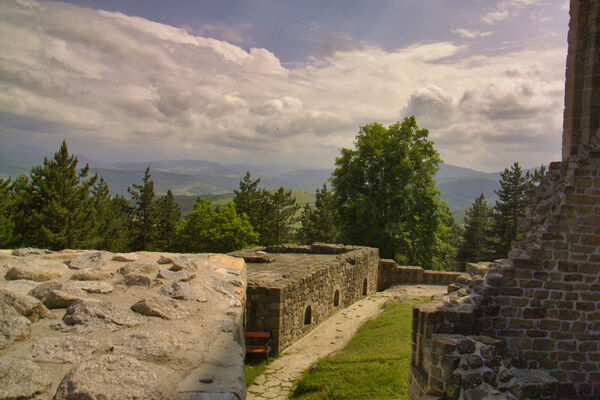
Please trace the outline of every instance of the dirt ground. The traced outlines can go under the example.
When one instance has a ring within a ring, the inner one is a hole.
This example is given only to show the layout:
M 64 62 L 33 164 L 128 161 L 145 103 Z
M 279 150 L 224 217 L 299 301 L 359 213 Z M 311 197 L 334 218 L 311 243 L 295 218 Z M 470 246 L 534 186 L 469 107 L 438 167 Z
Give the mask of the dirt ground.
M 281 357 L 269 364 L 263 374 L 256 378 L 255 382 L 247 390 L 247 400 L 262 399 L 275 399 L 280 400 L 287 399 L 294 387 L 294 382 L 299 379 L 303 371 L 320 358 L 340 350 L 349 342 L 361 325 L 379 315 L 382 311 L 382 306 L 387 302 L 394 299 L 401 299 L 405 300 L 418 299 L 424 296 L 439 296 L 445 294 L 448 286 L 424 285 L 399 285 L 365 298 L 340 311 L 321 324 L 306 336 L 282 352 Z

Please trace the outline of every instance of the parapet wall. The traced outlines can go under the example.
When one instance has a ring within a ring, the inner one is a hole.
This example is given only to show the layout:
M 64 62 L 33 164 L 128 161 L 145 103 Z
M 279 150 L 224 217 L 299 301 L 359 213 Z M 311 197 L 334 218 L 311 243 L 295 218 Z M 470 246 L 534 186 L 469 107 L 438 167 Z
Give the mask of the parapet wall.
M 460 272 L 432 271 L 422 269 L 424 268 L 413 266 L 398 266 L 394 260 L 388 259 L 380 259 L 378 267 L 378 276 L 377 289 L 381 291 L 395 285 L 404 284 L 420 284 L 443 285 L 447 285 L 454 282 L 461 274 Z
M 271 331 L 275 351 L 281 351 L 305 335 L 336 312 L 367 296 L 375 293 L 377 289 L 378 259 L 378 250 L 374 248 L 322 244 L 317 243 L 311 246 L 285 245 L 239 251 L 230 254 L 246 259 L 248 263 L 248 300 L 246 310 L 245 329 L 249 331 Z

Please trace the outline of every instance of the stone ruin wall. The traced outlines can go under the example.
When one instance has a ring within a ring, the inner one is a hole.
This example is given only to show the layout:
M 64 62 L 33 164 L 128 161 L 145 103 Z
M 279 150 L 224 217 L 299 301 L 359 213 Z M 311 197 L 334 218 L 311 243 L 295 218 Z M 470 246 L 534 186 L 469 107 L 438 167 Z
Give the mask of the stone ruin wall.
M 596 0 L 571 0 L 571 16 L 568 42 L 563 139 L 563 162 L 551 164 L 548 172 L 537 193 L 536 201 L 519 225 L 524 240 L 514 243 L 508 260 L 502 260 L 491 265 L 484 279 L 464 277 L 448 289 L 454 292 L 438 302 L 416 308 L 413 317 L 413 355 L 411 363 L 409 399 L 454 399 L 459 397 L 477 399 L 492 394 L 498 399 L 526 398 L 561 399 L 600 399 L 600 100 L 600 2 Z M 485 342 L 500 339 L 503 344 Z M 481 341 L 481 334 L 490 335 Z
M 118 399 L 240 400 L 245 398 L 243 324 L 246 284 L 246 271 L 244 261 L 223 255 L 151 253 L 114 254 L 102 251 L 84 251 L 66 250 L 58 252 L 34 249 L 0 250 L 0 399 Z
M 377 290 L 381 291 L 395 285 L 406 284 L 418 284 L 441 285 L 447 285 L 453 283 L 461 274 L 460 272 L 438 271 L 424 270 L 423 268 L 414 266 L 398 266 L 396 262 L 390 259 L 380 259 L 378 267 L 378 275 Z
M 315 265 L 314 271 L 301 279 L 291 279 L 278 287 L 267 287 L 263 284 L 253 283 L 250 273 L 247 295 L 248 299 L 246 310 L 246 331 L 271 331 L 274 351 L 281 351 L 301 338 L 336 312 L 352 304 L 356 301 L 377 291 L 378 257 L 378 250 L 374 248 L 321 244 L 317 243 L 310 246 L 284 245 L 265 248 L 267 254 L 280 253 L 315 254 L 338 254 L 333 260 L 324 265 Z M 311 306 L 311 324 L 303 324 L 307 306 Z M 339 291 L 339 305 L 334 306 L 334 297 L 336 290 Z M 367 283 L 366 294 L 363 294 L 363 285 L 366 278 Z M 252 262 L 245 256 L 249 262 L 248 267 L 252 271 Z

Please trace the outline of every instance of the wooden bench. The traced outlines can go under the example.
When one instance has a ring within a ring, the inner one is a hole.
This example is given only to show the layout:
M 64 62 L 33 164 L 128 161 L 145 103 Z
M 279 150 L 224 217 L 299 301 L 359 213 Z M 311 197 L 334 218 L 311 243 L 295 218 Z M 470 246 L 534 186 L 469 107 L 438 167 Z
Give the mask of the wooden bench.
M 249 338 L 253 344 L 246 344 L 246 354 L 265 354 L 267 362 L 268 363 L 269 352 L 271 351 L 271 336 L 270 332 L 252 331 L 247 331 L 243 333 L 247 343 Z

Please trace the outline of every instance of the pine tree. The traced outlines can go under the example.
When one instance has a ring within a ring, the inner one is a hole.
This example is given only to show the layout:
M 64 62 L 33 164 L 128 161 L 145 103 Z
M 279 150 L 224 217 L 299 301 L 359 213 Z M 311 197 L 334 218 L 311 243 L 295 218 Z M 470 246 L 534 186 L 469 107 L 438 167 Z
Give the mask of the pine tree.
M 493 229 L 497 242 L 495 253 L 496 258 L 506 257 L 511 247 L 512 240 L 519 240 L 520 235 L 518 231 L 518 221 L 524 216 L 525 210 L 529 203 L 528 192 L 528 180 L 523 174 L 518 162 L 515 162 L 510 170 L 506 168 L 501 175 L 500 184 L 500 189 L 494 192 L 499 196 L 494 209 L 493 222 Z
M 175 201 L 172 191 L 169 189 L 165 195 L 159 197 L 156 202 L 157 224 L 157 242 L 156 249 L 160 251 L 168 251 L 172 250 L 178 224 L 180 223 L 181 215 L 181 211 L 179 206 Z
M 14 231 L 15 225 L 14 216 L 12 215 L 13 207 L 13 201 L 10 190 L 12 185 L 10 177 L 6 180 L 0 178 L 0 248 L 8 248 L 12 246 L 15 241 L 15 235 Z
M 247 215 L 251 222 L 256 222 L 252 219 L 256 217 L 256 206 L 260 196 L 258 188 L 258 184 L 260 183 L 260 178 L 253 181 L 249 171 L 247 171 L 243 179 L 239 184 L 239 190 L 234 190 L 234 197 L 233 202 L 238 214 L 244 213 Z
M 295 198 L 290 191 L 281 187 L 270 196 L 273 207 L 272 212 L 272 220 L 273 224 L 269 233 L 269 244 L 281 244 L 286 242 L 292 237 L 293 229 L 293 225 L 297 220 L 296 215 L 299 209 Z
M 333 194 L 327 188 L 325 183 L 322 189 L 317 189 L 315 195 L 315 204 L 314 208 L 307 204 L 305 206 L 300 217 L 300 227 L 298 231 L 298 238 L 302 243 L 309 244 L 316 242 L 322 242 L 331 243 L 335 241 L 337 234 L 336 221 L 337 215 L 334 205 Z
M 95 214 L 95 220 L 97 224 L 96 235 L 96 244 L 94 248 L 106 250 L 114 252 L 124 252 L 130 250 L 131 209 L 126 200 L 120 196 L 110 197 L 109 188 L 102 177 L 99 181 L 92 189 L 92 202 Z
M 154 183 L 151 179 L 150 169 L 149 165 L 146 169 L 141 185 L 135 184 L 128 188 L 128 192 L 130 193 L 135 204 L 133 208 L 132 237 L 132 250 L 154 250 L 156 245 L 157 233 L 157 218 L 154 197 Z
M 69 153 L 64 139 L 60 148 L 51 160 L 45 158 L 43 165 L 33 167 L 31 171 L 31 224 L 29 228 L 33 230 L 33 245 L 57 250 L 67 248 L 79 248 L 86 247 L 94 226 L 93 211 L 89 205 L 89 188 L 95 183 L 96 175 L 86 180 L 89 168 L 87 165 L 78 172 L 77 167 L 78 159 Z
M 541 183 L 546 173 L 546 165 L 542 165 L 538 168 L 536 168 L 532 171 L 527 171 L 526 175 L 527 185 L 527 191 L 526 189 L 528 199 L 530 204 L 535 200 L 535 196 L 536 194 L 537 188 Z
M 465 221 L 465 227 L 462 245 L 459 250 L 458 255 L 459 262 L 469 262 L 490 261 L 493 257 L 493 252 L 490 246 L 491 226 L 491 211 L 488 207 L 485 197 L 482 193 L 466 212 Z
M 9 193 L 10 199 L 10 213 L 13 223 L 12 244 L 8 247 L 13 247 L 34 246 L 34 233 L 36 230 L 32 227 L 33 222 L 31 214 L 32 205 L 31 186 L 30 180 L 28 176 L 23 174 L 18 177 L 12 182 Z

